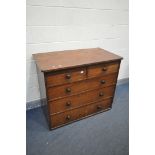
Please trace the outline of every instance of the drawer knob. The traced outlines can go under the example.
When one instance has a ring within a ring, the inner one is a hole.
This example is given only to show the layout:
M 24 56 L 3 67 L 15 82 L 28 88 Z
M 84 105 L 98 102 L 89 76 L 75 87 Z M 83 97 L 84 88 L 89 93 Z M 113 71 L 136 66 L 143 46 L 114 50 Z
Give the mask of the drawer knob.
M 101 80 L 101 84 L 105 84 L 106 81 L 105 80 Z
M 70 114 L 69 116 L 68 114 L 66 117 L 66 120 L 70 120 L 71 118 Z
M 71 75 L 70 74 L 66 74 L 66 79 L 70 79 L 71 77 Z
M 98 105 L 97 108 L 99 110 L 103 109 L 102 108 L 102 106 Z
M 107 71 L 107 67 L 103 67 L 102 70 L 103 71 Z
M 104 94 L 105 93 L 101 92 L 100 91 L 99 96 L 104 96 Z
M 68 107 L 71 106 L 71 102 L 69 101 L 67 102 L 66 103 L 67 108 Z
M 71 88 L 66 88 L 66 92 L 69 93 L 71 92 Z

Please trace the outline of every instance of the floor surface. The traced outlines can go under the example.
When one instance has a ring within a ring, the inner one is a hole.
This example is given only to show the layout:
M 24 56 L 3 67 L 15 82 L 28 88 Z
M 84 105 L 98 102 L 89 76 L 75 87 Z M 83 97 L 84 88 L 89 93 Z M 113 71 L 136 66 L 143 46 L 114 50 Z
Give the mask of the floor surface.
M 44 116 L 42 109 L 38 108 L 27 111 L 27 122 L 26 120 L 27 128 L 27 155 L 128 155 L 129 153 L 128 148 L 129 150 L 129 136 L 128 132 L 129 128 L 129 120 L 128 116 L 129 104 L 128 105 L 129 97 L 129 88 L 128 83 L 117 86 L 113 106 L 111 110 L 88 118 L 54 130 L 50 131 L 48 129 L 47 123 Z

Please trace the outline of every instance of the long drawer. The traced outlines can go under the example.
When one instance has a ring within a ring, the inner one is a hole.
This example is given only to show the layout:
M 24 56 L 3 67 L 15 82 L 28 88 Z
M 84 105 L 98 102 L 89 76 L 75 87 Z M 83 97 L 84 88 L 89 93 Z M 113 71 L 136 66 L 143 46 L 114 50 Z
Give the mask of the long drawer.
M 50 108 L 50 114 L 54 114 L 57 113 L 71 109 L 85 105 L 91 102 L 96 102 L 94 101 L 102 100 L 108 97 L 112 97 L 114 95 L 115 85 L 107 87 L 94 90 L 89 91 L 82 93 L 81 93 L 77 95 L 70 96 L 66 98 L 66 97 L 62 99 L 60 99 L 53 101 L 49 102 Z
M 101 88 L 106 87 L 112 85 L 114 85 L 116 83 L 117 79 L 117 73 L 113 74 L 110 74 L 105 76 L 89 79 L 78 82 L 73 83 L 71 84 L 67 84 L 59 86 L 53 87 L 48 87 L 47 91 L 48 99 L 49 100 L 53 100 L 67 96 L 74 95 L 72 94 L 77 94 L 84 91 L 89 90 L 91 90 L 97 88 Z
M 94 103 L 83 107 L 79 108 L 64 112 L 65 113 L 62 113 L 51 116 L 51 122 L 52 126 L 51 126 L 52 128 L 60 126 L 77 120 L 87 116 L 89 116 L 93 114 L 98 113 L 98 112 L 106 110 L 106 109 L 110 109 L 112 105 L 112 98 L 111 98 L 97 102 Z

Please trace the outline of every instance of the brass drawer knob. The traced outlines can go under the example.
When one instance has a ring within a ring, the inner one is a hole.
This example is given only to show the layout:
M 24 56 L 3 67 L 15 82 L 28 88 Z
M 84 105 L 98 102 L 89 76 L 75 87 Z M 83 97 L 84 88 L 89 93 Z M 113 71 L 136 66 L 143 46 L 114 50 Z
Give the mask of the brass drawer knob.
M 103 71 L 107 71 L 107 67 L 103 67 L 102 70 Z
M 102 96 L 104 96 L 104 94 L 105 93 L 101 92 L 99 94 L 100 98 Z
M 69 93 L 71 92 L 71 88 L 66 88 L 66 92 Z
M 102 108 L 102 106 L 98 105 L 97 108 L 99 110 L 103 109 Z
M 70 120 L 71 118 L 70 114 L 69 116 L 68 114 L 66 117 L 66 120 Z
M 66 74 L 66 79 L 70 79 L 71 77 L 71 75 L 70 74 Z
M 101 80 L 101 84 L 105 84 L 107 82 L 105 80 Z
M 71 106 L 71 102 L 69 101 L 67 101 L 66 104 L 67 107 Z

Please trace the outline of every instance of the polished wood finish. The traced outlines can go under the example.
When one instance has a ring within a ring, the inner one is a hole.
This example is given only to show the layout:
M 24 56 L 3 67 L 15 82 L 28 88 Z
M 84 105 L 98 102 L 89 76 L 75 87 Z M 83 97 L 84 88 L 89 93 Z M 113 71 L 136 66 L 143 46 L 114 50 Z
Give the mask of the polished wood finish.
M 67 68 L 74 68 L 79 66 L 83 66 L 95 64 L 109 62 L 118 61 L 122 59 L 123 58 L 119 56 L 109 52 L 103 49 L 99 48 L 93 48 L 89 49 L 86 49 L 70 50 L 44 53 L 33 54 L 35 60 L 36 60 L 39 67 L 41 71 L 46 72 L 60 70 Z
M 73 122 L 93 115 L 107 110 L 111 109 L 119 71 L 120 64 L 122 57 L 116 55 L 105 50 L 98 48 L 92 48 L 94 49 L 89 49 L 69 50 L 61 52 L 52 52 L 35 54 L 33 55 L 37 65 L 38 71 L 38 76 L 42 74 L 42 79 L 40 83 L 41 89 L 44 89 L 44 94 L 46 98 L 47 103 L 48 119 L 50 130 Z
M 86 68 L 77 68 L 75 69 L 70 69 L 68 70 L 51 73 L 51 72 L 46 74 L 46 79 L 47 85 L 51 87 L 54 86 L 63 84 L 67 83 L 71 83 L 77 81 L 83 80 L 86 79 Z
M 49 114 L 53 115 L 57 113 L 58 113 L 68 110 L 76 108 L 87 104 L 91 102 L 94 102 L 98 100 L 102 100 L 108 97 L 113 97 L 114 93 L 115 85 L 111 85 L 113 86 L 108 86 L 110 87 L 96 89 L 82 93 L 60 99 L 53 101 L 51 101 L 49 102 L 50 106 L 50 111 L 51 113 Z M 103 94 L 102 96 L 99 94 Z
M 53 100 L 67 96 L 68 96 L 80 93 L 81 92 L 88 90 L 92 90 L 92 89 L 105 87 L 107 86 L 116 84 L 117 78 L 117 74 L 109 74 L 109 75 L 101 77 L 94 78 L 85 80 L 78 82 L 70 84 L 63 85 L 55 87 L 49 87 L 47 91 L 48 97 L 49 100 Z M 103 79 L 106 82 L 102 83 Z
M 88 77 L 94 77 L 98 76 L 107 75 L 113 73 L 117 73 L 119 68 L 119 62 L 116 62 L 112 63 L 102 64 L 90 66 L 88 68 Z
M 71 110 L 58 114 L 54 115 L 51 117 L 51 121 L 52 127 L 54 127 L 59 126 L 63 124 L 70 123 L 75 120 L 79 119 L 83 117 L 88 116 L 92 114 L 96 113 L 100 111 L 107 110 L 105 109 L 111 108 L 112 104 L 112 99 L 110 98 L 105 100 L 104 100 L 90 104 L 86 105 L 82 107 Z

